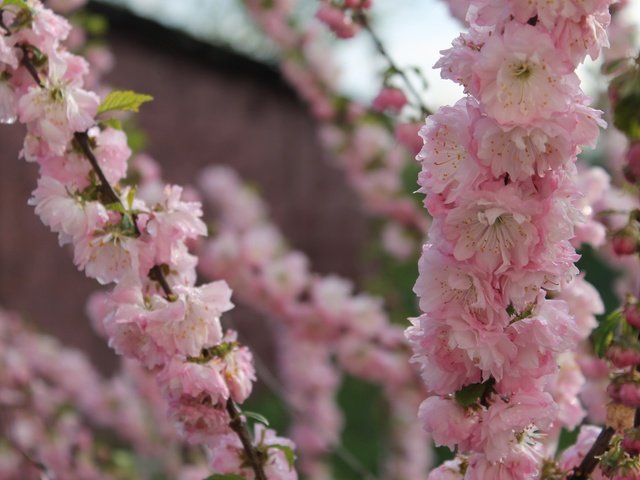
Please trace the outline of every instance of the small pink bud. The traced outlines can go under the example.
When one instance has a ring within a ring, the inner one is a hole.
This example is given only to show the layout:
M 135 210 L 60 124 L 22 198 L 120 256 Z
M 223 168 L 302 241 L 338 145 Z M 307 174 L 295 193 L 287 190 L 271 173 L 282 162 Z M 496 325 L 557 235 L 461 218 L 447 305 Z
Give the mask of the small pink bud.
M 611 105 L 611 109 L 615 108 L 620 98 L 619 91 L 617 87 L 612 84 L 611 83 L 608 89 L 608 93 L 609 101 Z
M 630 225 L 629 225 L 614 233 L 612 240 L 612 246 L 616 255 L 628 255 L 636 253 L 638 245 L 638 231 Z
M 618 368 L 626 368 L 640 364 L 640 352 L 629 348 L 625 348 L 618 345 L 613 345 L 607 350 L 606 357 Z
M 634 408 L 640 407 L 640 385 L 633 383 L 625 383 L 620 386 L 619 394 L 620 402 L 625 405 Z
M 625 431 L 623 439 L 621 443 L 621 447 L 628 453 L 633 456 L 640 454 L 640 429 L 636 428 L 630 428 Z
M 417 123 L 397 123 L 395 130 L 395 136 L 397 141 L 408 149 L 411 154 L 415 156 L 420 152 L 423 146 L 423 139 L 417 134 L 423 124 Z
M 396 88 L 388 87 L 384 87 L 372 102 L 372 107 L 376 110 L 382 112 L 389 110 L 394 113 L 399 113 L 402 108 L 406 105 L 407 99 L 404 92 Z
M 623 313 L 627 322 L 632 326 L 637 327 L 635 328 L 640 328 L 640 305 L 636 303 L 627 303 L 624 308 Z
M 346 8 L 355 9 L 362 9 L 360 10 L 369 9 L 371 6 L 371 0 L 344 0 L 344 4 Z
M 625 179 L 631 183 L 637 183 L 640 179 L 640 142 L 634 142 L 630 147 L 627 152 L 626 157 L 627 164 L 624 168 Z
M 324 23 L 340 38 L 344 39 L 353 37 L 357 31 L 357 25 L 339 8 L 329 5 L 321 5 L 316 14 L 316 18 L 317 18 Z

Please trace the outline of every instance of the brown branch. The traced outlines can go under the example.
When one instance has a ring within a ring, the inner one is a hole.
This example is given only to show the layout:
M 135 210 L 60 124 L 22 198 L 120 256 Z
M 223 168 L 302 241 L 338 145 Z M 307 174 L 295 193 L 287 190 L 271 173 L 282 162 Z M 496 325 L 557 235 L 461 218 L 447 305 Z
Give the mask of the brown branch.
M 263 468 L 259 453 L 252 443 L 247 427 L 241 416 L 239 411 L 232 399 L 227 401 L 227 410 L 231 418 L 230 426 L 239 437 L 255 475 L 256 480 L 268 480 Z M 96 157 L 92 150 L 88 134 L 84 132 L 75 132 L 74 136 L 84 155 L 90 163 L 100 182 L 100 193 L 104 196 L 104 200 L 109 203 L 123 204 L 103 172 Z M 148 273 L 148 277 L 159 284 L 169 300 L 173 300 L 175 296 L 159 265 L 155 265 Z M 27 45 L 20 45 L 24 55 L 22 62 L 39 86 L 45 88 L 39 77 L 36 69 L 28 55 Z M 140 234 L 134 216 L 134 226 L 136 233 Z
M 234 401 L 230 397 L 226 403 L 226 408 L 231 418 L 230 426 L 238 436 L 241 441 L 249 463 L 254 472 L 256 480 L 267 480 L 267 477 L 264 471 L 261 455 L 253 444 L 248 430 L 246 424 L 242 419 L 241 415 Z
M 22 64 L 27 70 L 36 83 L 40 88 L 44 88 L 44 84 L 43 84 L 35 67 L 29 56 L 29 53 L 26 45 L 19 45 L 23 55 L 21 62 Z
M 607 427 L 602 430 L 592 446 L 578 467 L 577 466 L 566 480 L 588 480 L 591 474 L 595 469 L 599 462 L 599 457 L 607 451 L 610 441 L 616 431 L 611 427 Z
M 162 271 L 162 267 L 156 265 L 148 272 L 148 277 L 152 280 L 157 282 L 161 287 L 164 292 L 166 297 L 170 300 L 175 296 Z
M 74 136 L 83 153 L 90 163 L 100 182 L 100 191 L 107 203 L 122 203 L 120 199 L 108 181 L 99 164 L 91 148 L 87 132 L 75 132 Z
M 392 58 L 381 40 L 371 27 L 369 21 L 364 13 L 360 13 L 355 16 L 355 20 L 365 29 L 370 36 L 378 52 L 385 58 L 389 65 L 403 80 L 407 88 L 415 98 L 418 106 L 424 117 L 432 114 L 430 110 L 423 102 L 421 96 L 403 69 L 399 68 Z

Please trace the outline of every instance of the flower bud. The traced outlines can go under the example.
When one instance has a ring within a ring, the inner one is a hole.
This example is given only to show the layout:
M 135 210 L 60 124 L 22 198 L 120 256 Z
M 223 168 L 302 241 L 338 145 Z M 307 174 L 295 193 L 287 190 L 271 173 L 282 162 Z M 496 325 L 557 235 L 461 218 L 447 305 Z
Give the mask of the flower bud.
M 371 7 L 371 0 L 345 0 L 343 5 L 347 8 L 358 10 L 363 10 L 367 9 Z
M 622 441 L 621 446 L 627 453 L 633 456 L 640 454 L 640 429 L 635 427 L 626 430 Z
M 372 107 L 376 110 L 382 112 L 387 111 L 387 110 L 393 113 L 399 113 L 407 102 L 407 99 L 403 91 L 392 87 L 384 87 L 379 93 L 372 103 Z
M 628 225 L 614 233 L 612 240 L 612 244 L 614 251 L 617 255 L 628 255 L 636 253 L 638 245 L 638 233 L 636 228 L 631 225 Z
M 640 328 L 640 305 L 636 302 L 631 303 L 627 303 L 624 307 L 623 312 L 625 319 L 629 325 L 634 326 L 632 327 Z
M 358 27 L 349 16 L 345 15 L 344 11 L 331 5 L 321 5 L 316 14 L 316 18 L 317 18 L 324 23 L 340 38 L 344 39 L 353 37 L 356 34 Z
M 633 383 L 625 383 L 620 386 L 619 393 L 620 402 L 625 405 L 634 408 L 640 407 L 640 385 Z
M 607 359 L 611 361 L 616 368 L 626 368 L 640 364 L 640 352 L 630 348 L 626 348 L 619 345 L 612 345 L 607 351 L 606 355 Z
M 629 148 L 626 155 L 626 160 L 627 164 L 624 168 L 624 175 L 626 180 L 631 183 L 638 183 L 640 180 L 640 142 L 633 142 Z

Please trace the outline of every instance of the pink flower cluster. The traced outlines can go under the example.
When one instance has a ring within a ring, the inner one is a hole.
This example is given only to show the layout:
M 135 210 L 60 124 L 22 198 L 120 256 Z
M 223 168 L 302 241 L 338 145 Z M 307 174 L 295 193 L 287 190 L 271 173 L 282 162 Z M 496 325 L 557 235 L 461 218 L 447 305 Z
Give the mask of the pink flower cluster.
M 357 33 L 359 26 L 356 17 L 371 6 L 371 0 L 345 0 L 338 2 L 327 0 L 322 0 L 315 16 L 324 23 L 339 37 L 344 39 L 353 37 Z
M 82 352 L 64 347 L 52 338 L 35 332 L 16 316 L 0 310 L 0 347 L 4 360 L 0 370 L 0 451 L 0 479 L 32 478 L 37 470 L 33 463 L 27 462 L 23 454 L 42 465 L 47 475 L 68 479 L 86 479 L 111 478 L 111 474 L 145 476 L 151 473 L 146 466 L 153 460 L 154 469 L 179 478 L 184 467 L 181 453 L 184 448 L 164 414 L 164 402 L 159 402 L 160 397 L 158 389 L 150 376 L 130 362 L 124 362 L 121 369 L 107 381 L 96 371 Z M 131 446 L 130 456 L 140 461 L 116 466 L 115 457 L 103 433 L 107 432 Z M 194 449 L 192 457 L 198 457 Z M 96 432 L 95 426 L 103 430 Z
M 302 455 L 302 469 L 313 478 L 329 478 L 319 459 L 338 442 L 342 421 L 334 399 L 342 371 L 382 386 L 390 405 L 395 428 L 393 438 L 395 454 L 389 460 L 390 471 L 427 472 L 429 460 L 425 433 L 415 426 L 415 413 L 421 392 L 417 389 L 418 379 L 407 366 L 409 353 L 400 328 L 391 324 L 380 299 L 364 294 L 353 294 L 351 282 L 336 276 L 320 276 L 309 271 L 309 262 L 305 255 L 290 248 L 279 231 L 267 218 L 266 208 L 253 189 L 243 186 L 235 173 L 227 167 L 209 167 L 200 175 L 200 188 L 216 213 L 214 225 L 216 234 L 203 248 L 200 267 L 207 276 L 228 280 L 242 300 L 263 312 L 274 322 L 275 334 L 278 339 L 281 371 L 285 390 L 294 420 L 292 435 Z M 334 356 L 341 369 L 332 364 Z
M 281 70 L 291 85 L 307 103 L 312 113 L 320 121 L 320 138 L 323 144 L 333 155 L 337 163 L 369 212 L 386 222 L 383 244 L 389 253 L 400 259 L 407 259 L 415 249 L 418 237 L 422 238 L 429 224 L 414 201 L 405 193 L 401 178 L 408 163 L 406 150 L 415 155 L 421 147 L 417 132 L 420 126 L 412 122 L 397 123 L 394 131 L 390 132 L 384 121 L 372 121 L 378 114 L 341 95 L 336 84 L 337 71 L 328 51 L 322 45 L 320 34 L 313 24 L 302 29 L 295 17 L 295 2 L 290 0 L 267 2 L 256 0 L 244 0 L 249 12 L 280 50 L 282 55 Z M 401 109 L 407 100 L 401 89 L 384 87 L 375 103 L 379 109 L 392 112 Z M 368 7 L 367 2 L 344 2 L 346 8 Z M 344 14 L 340 8 L 332 6 L 328 8 Z M 325 9 L 325 2 L 318 8 Z
M 30 201 L 44 224 L 57 233 L 61 245 L 72 244 L 76 267 L 103 284 L 116 283 L 115 288 L 95 311 L 100 316 L 111 347 L 125 357 L 135 359 L 155 373 L 169 407 L 169 414 L 188 441 L 216 448 L 219 440 L 242 428 L 233 416 L 238 414 L 235 403 L 242 403 L 250 393 L 255 376 L 250 351 L 238 343 L 234 332 L 222 332 L 220 315 L 231 308 L 231 289 L 222 281 L 196 287 L 195 257 L 189 253 L 186 242 L 206 234 L 200 204 L 183 200 L 181 186 L 165 186 L 149 204 L 136 196 L 135 189 L 121 182 L 125 177 L 130 153 L 124 132 L 106 126 L 104 113 L 99 115 L 100 98 L 82 86 L 89 69 L 85 59 L 67 52 L 62 43 L 70 31 L 69 23 L 35 0 L 23 4 L 19 2 L 4 5 L 0 12 L 4 34 L 0 39 L 0 66 L 3 71 L 0 92 L 0 118 L 7 122 L 17 118 L 26 125 L 27 133 L 22 154 L 29 161 L 39 164 L 41 177 Z M 260 458 L 262 462 L 287 462 L 282 450 L 272 449 Z M 296 478 L 295 471 L 290 467 L 276 478 Z M 251 448 L 269 448 L 262 444 Z
M 594 145 L 602 122 L 598 111 L 591 109 L 573 70 L 589 54 L 594 58 L 605 43 L 609 2 L 537 2 L 472 0 L 468 5 L 469 31 L 458 38 L 437 64 L 443 77 L 461 83 L 469 95 L 452 107 L 444 107 L 429 118 L 421 131 L 425 146 L 417 157 L 423 167 L 418 179 L 433 223 L 419 265 L 420 275 L 415 287 L 423 313 L 406 332 L 428 389 L 436 395 L 422 402 L 420 417 L 438 444 L 446 445 L 468 455 L 465 479 L 537 479 L 543 452 L 538 435 L 550 431 L 560 423 L 575 425 L 583 414 L 559 409 L 560 397 L 549 393 L 564 352 L 572 351 L 592 328 L 571 315 L 567 302 L 557 296 L 576 276 L 573 240 L 582 218 L 575 160 L 583 145 Z M 579 387 L 573 389 L 573 403 Z

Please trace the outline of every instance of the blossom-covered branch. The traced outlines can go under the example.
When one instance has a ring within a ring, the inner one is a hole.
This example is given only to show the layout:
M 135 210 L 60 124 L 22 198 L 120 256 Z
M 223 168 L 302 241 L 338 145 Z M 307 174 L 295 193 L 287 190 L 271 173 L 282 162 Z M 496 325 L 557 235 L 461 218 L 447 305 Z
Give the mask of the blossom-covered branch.
M 268 218 L 265 206 L 252 189 L 243 185 L 231 169 L 224 167 L 210 167 L 200 175 L 200 188 L 216 213 L 212 228 L 215 233 L 203 248 L 200 269 L 212 278 L 227 280 L 242 300 L 266 314 L 275 324 L 275 335 L 283 341 L 279 344 L 283 378 L 288 401 L 294 410 L 301 411 L 304 415 L 294 415 L 293 437 L 303 454 L 302 464 L 313 478 L 320 478 L 318 461 L 338 440 L 341 418 L 335 404 L 335 391 L 339 383 L 341 371 L 382 386 L 392 411 L 393 432 L 392 444 L 397 453 L 389 459 L 389 478 L 414 478 L 425 474 L 429 461 L 426 435 L 417 428 L 404 428 L 412 424 L 420 394 L 419 381 L 408 364 L 409 352 L 400 327 L 391 323 L 380 299 L 366 294 L 353 294 L 350 282 L 334 275 L 322 276 L 309 272 L 309 262 L 304 254 L 289 247 L 282 235 Z M 340 371 L 332 362 L 335 355 Z
M 559 405 L 546 386 L 557 369 L 557 357 L 576 348 L 578 341 L 588 335 L 571 314 L 567 303 L 556 296 L 575 278 L 577 256 L 571 243 L 579 217 L 575 160 L 583 145 L 595 145 L 602 113 L 589 108 L 574 71 L 588 53 L 594 58 L 605 43 L 609 2 L 569 2 L 571 9 L 544 2 L 523 2 L 474 0 L 467 2 L 470 30 L 456 39 L 437 64 L 443 77 L 460 83 L 468 95 L 452 107 L 443 107 L 428 119 L 421 132 L 425 144 L 418 157 L 423 169 L 418 180 L 427 196 L 425 204 L 434 220 L 420 262 L 420 276 L 415 288 L 423 313 L 407 331 L 428 389 L 438 395 L 424 400 L 419 415 L 437 443 L 454 448 L 465 457 L 458 460 L 456 477 L 471 480 L 488 478 L 531 479 L 541 475 L 541 434 L 549 432 L 558 421 Z M 441 478 L 442 469 L 432 473 L 432 478 Z
M 101 101 L 96 94 L 82 87 L 89 68 L 83 59 L 66 51 L 61 43 L 69 32 L 69 24 L 36 0 L 25 2 L 3 2 L 1 13 L 5 34 L 0 39 L 0 61 L 3 69 L 2 118 L 17 118 L 28 127 L 22 156 L 39 165 L 41 177 L 30 201 L 43 222 L 58 234 L 60 244 L 72 244 L 76 266 L 103 284 L 117 284 L 101 308 L 103 327 L 114 350 L 154 370 L 169 407 L 169 414 L 178 424 L 187 441 L 209 446 L 213 465 L 224 473 L 240 473 L 265 479 L 267 470 L 273 478 L 295 478 L 295 471 L 282 450 L 268 448 L 275 441 L 291 449 L 293 445 L 257 427 L 259 435 L 250 442 L 241 442 L 237 435 L 240 416 L 230 417 L 226 405 L 244 402 L 255 378 L 249 350 L 239 345 L 234 332 L 223 333 L 219 315 L 231 308 L 230 290 L 223 281 L 195 287 L 195 258 L 188 251 L 185 241 L 206 234 L 199 203 L 181 200 L 182 188 L 168 185 L 149 204 L 136 197 L 135 189 L 118 183 L 125 178 L 129 153 L 124 133 L 109 126 L 108 113 L 117 110 L 136 110 L 147 97 L 128 92 L 114 92 Z M 221 455 L 226 459 L 223 467 L 217 464 Z

